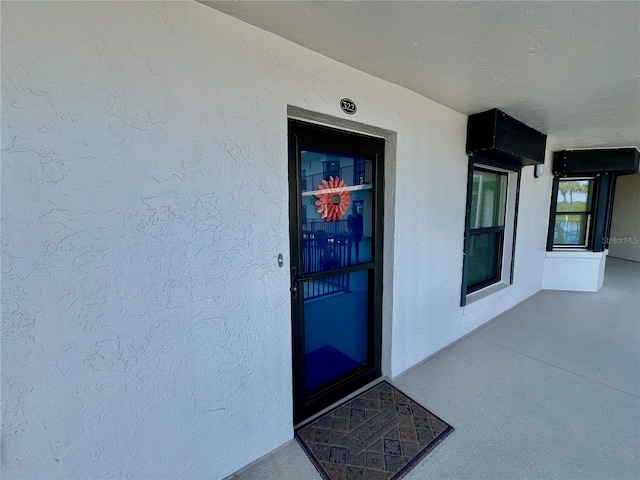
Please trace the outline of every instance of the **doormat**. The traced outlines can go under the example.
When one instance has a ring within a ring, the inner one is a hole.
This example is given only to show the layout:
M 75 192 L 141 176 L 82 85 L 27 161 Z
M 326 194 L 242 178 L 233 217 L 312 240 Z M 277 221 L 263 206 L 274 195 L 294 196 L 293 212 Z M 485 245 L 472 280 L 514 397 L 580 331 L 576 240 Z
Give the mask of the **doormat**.
M 397 480 L 401 478 L 453 431 L 452 427 L 387 382 L 383 381 L 356 397 L 343 403 L 308 424 L 296 429 L 295 437 L 325 480 Z

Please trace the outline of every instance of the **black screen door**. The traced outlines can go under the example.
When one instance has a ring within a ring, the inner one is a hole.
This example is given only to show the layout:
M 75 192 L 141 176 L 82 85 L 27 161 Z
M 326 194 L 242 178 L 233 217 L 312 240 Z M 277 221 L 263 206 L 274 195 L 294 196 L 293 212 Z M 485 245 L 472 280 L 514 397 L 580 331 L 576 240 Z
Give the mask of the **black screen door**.
M 289 120 L 289 152 L 291 279 L 293 353 L 294 422 L 298 423 L 381 375 L 380 360 L 381 338 L 383 179 L 384 140 Z

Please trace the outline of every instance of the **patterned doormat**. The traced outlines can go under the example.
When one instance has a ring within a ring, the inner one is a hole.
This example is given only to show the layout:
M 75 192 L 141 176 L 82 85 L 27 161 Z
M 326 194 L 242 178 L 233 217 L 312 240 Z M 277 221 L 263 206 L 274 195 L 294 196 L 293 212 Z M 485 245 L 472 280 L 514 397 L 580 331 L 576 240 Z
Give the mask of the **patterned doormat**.
M 370 389 L 333 409 L 312 422 L 295 430 L 296 438 L 325 480 L 398 480 L 408 472 L 454 429 L 449 425 L 384 380 Z

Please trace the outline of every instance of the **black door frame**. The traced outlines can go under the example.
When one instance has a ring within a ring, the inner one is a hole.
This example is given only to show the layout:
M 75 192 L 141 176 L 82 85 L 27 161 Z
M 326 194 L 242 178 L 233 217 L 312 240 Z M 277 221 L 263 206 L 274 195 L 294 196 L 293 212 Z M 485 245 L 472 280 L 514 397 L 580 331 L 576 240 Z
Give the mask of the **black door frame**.
M 381 376 L 382 312 L 382 282 L 384 171 L 384 158 L 385 140 L 379 138 L 290 119 L 288 123 L 289 143 L 289 207 L 291 282 L 292 349 L 293 355 L 293 418 L 296 425 L 335 402 Z M 303 148 L 312 148 L 371 157 L 374 178 L 372 232 L 372 261 L 315 274 L 309 277 L 320 279 L 338 273 L 369 272 L 370 306 L 368 349 L 368 364 L 325 388 L 310 395 L 306 394 L 305 381 L 304 310 L 303 295 L 294 295 L 294 290 L 301 289 L 295 272 L 302 273 L 302 222 L 301 167 L 300 156 Z

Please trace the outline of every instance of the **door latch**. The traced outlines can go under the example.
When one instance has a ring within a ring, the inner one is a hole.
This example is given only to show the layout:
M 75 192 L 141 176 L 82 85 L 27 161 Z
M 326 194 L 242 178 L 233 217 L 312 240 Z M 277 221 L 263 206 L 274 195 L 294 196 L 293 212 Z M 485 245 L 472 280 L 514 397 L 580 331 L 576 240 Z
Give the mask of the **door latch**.
M 292 281 L 290 290 L 292 294 L 292 298 L 298 298 L 298 284 L 313 280 L 312 277 L 308 276 L 296 277 L 296 268 L 292 267 L 291 271 L 291 275 Z

